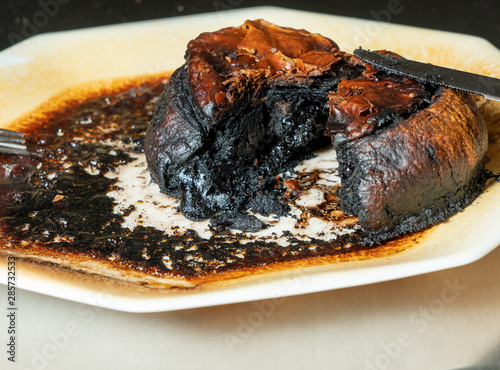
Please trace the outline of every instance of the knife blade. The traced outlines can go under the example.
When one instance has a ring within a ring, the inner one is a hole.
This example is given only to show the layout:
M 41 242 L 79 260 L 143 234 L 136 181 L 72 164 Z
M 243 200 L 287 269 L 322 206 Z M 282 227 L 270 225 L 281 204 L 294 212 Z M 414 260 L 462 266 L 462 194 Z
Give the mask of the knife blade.
M 374 52 L 360 48 L 354 50 L 354 55 L 358 58 L 374 66 L 379 69 L 413 79 L 419 82 L 448 87 L 453 89 L 475 94 L 480 95 L 488 99 L 500 101 L 500 79 L 453 69 L 415 61 L 407 59 Z

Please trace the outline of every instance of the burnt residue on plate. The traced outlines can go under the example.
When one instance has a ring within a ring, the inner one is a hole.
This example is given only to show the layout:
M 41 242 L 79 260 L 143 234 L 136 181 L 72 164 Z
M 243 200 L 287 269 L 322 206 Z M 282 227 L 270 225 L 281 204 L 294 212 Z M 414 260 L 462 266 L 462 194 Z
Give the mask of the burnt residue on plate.
M 148 79 L 134 80 L 104 89 L 97 94 L 85 94 L 69 99 L 59 98 L 56 105 L 40 114 L 28 115 L 18 129 L 26 133 L 28 145 L 33 154 L 22 157 L 0 156 L 0 230 L 2 237 L 1 250 L 22 255 L 22 249 L 36 247 L 39 255 L 45 252 L 62 256 L 83 255 L 94 260 L 110 262 L 122 269 L 131 269 L 155 276 L 177 276 L 189 279 L 272 266 L 291 261 L 311 261 L 318 257 L 329 258 L 333 256 L 366 255 L 376 258 L 378 245 L 364 243 L 365 236 L 358 226 L 355 218 L 343 214 L 339 209 L 334 186 L 327 186 L 317 181 L 322 175 L 316 171 L 284 175 L 276 183 L 283 188 L 283 202 L 294 206 L 299 211 L 295 216 L 294 229 L 305 228 L 313 217 L 335 223 L 345 231 L 328 241 L 320 235 L 305 238 L 288 231 L 257 237 L 249 233 L 234 233 L 225 227 L 213 228 L 209 237 L 201 236 L 194 230 L 173 228 L 165 230 L 138 223 L 133 227 L 124 227 L 124 219 L 135 210 L 134 204 L 117 211 L 117 201 L 109 193 L 120 190 L 115 174 L 117 169 L 134 161 L 142 153 L 144 136 L 158 97 L 167 82 L 166 76 L 156 76 Z M 312 186 L 323 191 L 323 198 L 314 208 L 301 204 L 299 200 Z M 265 221 L 271 226 L 281 221 L 276 218 Z M 393 248 L 397 253 L 408 246 L 400 241 L 404 248 Z M 387 247 L 381 255 L 387 255 Z

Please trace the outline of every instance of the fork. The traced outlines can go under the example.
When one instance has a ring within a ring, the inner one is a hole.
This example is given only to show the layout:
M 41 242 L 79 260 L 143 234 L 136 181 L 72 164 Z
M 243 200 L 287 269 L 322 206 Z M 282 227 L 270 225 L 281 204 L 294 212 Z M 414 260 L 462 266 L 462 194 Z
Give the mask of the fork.
M 0 128 L 0 153 L 3 153 L 19 155 L 28 155 L 29 153 L 25 144 L 24 134 L 19 132 L 9 130 Z

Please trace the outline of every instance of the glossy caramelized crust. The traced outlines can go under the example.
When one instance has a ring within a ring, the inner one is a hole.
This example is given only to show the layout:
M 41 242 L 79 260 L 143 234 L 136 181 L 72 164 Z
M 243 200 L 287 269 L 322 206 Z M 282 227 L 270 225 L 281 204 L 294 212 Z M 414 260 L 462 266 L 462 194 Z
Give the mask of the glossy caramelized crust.
M 336 90 L 329 92 L 329 99 L 330 113 L 326 127 L 325 134 L 333 137 L 336 133 L 344 133 L 348 139 L 358 138 L 373 133 L 376 129 L 386 126 L 403 115 L 408 116 L 427 105 L 431 100 L 431 89 L 413 80 L 379 71 L 374 67 L 353 56 L 349 62 L 353 65 L 363 65 L 364 69 L 361 77 L 350 80 L 346 79 L 340 82 Z M 402 57 L 397 54 L 386 50 L 382 50 L 377 52 L 397 57 Z
M 325 134 L 330 135 L 342 132 L 350 139 L 358 138 L 372 133 L 378 128 L 387 123 L 391 116 L 410 112 L 422 104 L 429 94 L 422 85 L 413 80 L 403 79 L 396 81 L 392 79 L 375 79 L 359 78 L 351 80 L 343 80 L 339 85 L 337 91 L 330 93 L 330 116 L 326 128 Z
M 329 70 L 341 57 L 338 47 L 333 41 L 320 35 L 290 28 L 280 27 L 263 20 L 247 21 L 240 27 L 232 27 L 211 33 L 204 33 L 188 44 L 186 55 L 189 83 L 193 91 L 194 98 L 200 109 L 208 116 L 220 111 L 229 106 L 241 95 L 241 89 L 247 80 L 255 78 L 280 80 L 284 83 L 295 83 L 298 77 L 319 76 L 324 72 Z

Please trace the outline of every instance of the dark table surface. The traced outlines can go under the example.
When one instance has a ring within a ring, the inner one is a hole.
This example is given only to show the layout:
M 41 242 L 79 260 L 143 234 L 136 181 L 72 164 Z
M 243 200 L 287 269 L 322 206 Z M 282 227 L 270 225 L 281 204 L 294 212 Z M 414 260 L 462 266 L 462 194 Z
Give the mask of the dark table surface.
M 366 19 L 374 19 L 395 23 L 481 36 L 500 48 L 500 1 L 496 0 L 453 1 L 423 0 L 374 0 L 370 1 L 344 0 L 309 0 L 305 1 L 281 0 L 270 2 L 254 0 L 218 0 L 190 1 L 180 0 L 168 1 L 146 0 L 90 0 L 86 1 L 70 0 L 3 0 L 0 12 L 0 51 L 33 35 L 49 32 L 152 19 L 199 13 L 266 5 L 270 5 Z M 386 9 L 397 9 L 390 14 Z

